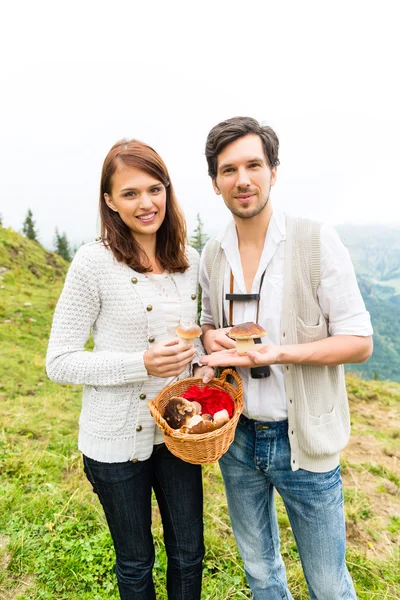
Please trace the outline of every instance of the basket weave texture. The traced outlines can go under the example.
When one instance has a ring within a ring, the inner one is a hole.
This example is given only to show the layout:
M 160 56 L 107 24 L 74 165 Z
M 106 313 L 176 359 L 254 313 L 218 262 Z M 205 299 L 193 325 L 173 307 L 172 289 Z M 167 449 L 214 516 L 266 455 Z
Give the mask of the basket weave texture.
M 215 378 L 206 384 L 199 378 L 187 378 L 171 384 L 162 390 L 155 399 L 148 402 L 149 409 L 158 427 L 163 431 L 165 444 L 174 455 L 189 463 L 196 464 L 207 464 L 216 462 L 228 449 L 233 441 L 236 427 L 243 408 L 243 388 L 241 379 L 237 372 L 231 369 L 224 369 L 219 378 Z M 169 399 L 173 396 L 182 396 L 193 384 L 202 389 L 207 385 L 227 392 L 234 401 L 234 412 L 232 418 L 221 428 L 205 434 L 193 434 L 183 433 L 178 430 L 172 429 L 162 416 Z M 226 380 L 228 375 L 232 376 L 236 382 L 237 388 Z

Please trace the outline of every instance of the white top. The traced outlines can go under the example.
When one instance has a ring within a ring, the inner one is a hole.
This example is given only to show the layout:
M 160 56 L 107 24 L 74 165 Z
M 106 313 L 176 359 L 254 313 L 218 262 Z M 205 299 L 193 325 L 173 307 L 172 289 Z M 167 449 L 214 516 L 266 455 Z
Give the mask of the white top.
M 156 288 L 158 293 L 162 299 L 162 307 L 165 319 L 167 334 L 165 339 L 176 338 L 176 329 L 180 322 L 179 316 L 181 313 L 181 303 L 176 285 L 170 274 L 165 272 L 161 274 L 148 273 L 146 276 Z M 164 442 L 163 432 L 158 428 L 155 429 L 154 444 L 159 444 Z M 176 377 L 165 378 L 165 387 L 179 378 Z
M 329 324 L 329 335 L 347 335 L 370 336 L 373 332 L 369 316 L 359 290 L 354 270 L 348 251 L 341 241 L 334 228 L 324 223 L 321 228 L 321 281 L 317 293 L 321 308 Z M 268 333 L 262 339 L 262 343 L 280 344 L 280 329 L 281 321 L 286 231 L 285 214 L 275 208 L 268 229 L 264 247 L 256 275 L 253 282 L 251 293 L 258 293 L 262 274 L 266 270 L 261 292 L 260 309 L 258 322 Z M 245 404 L 244 414 L 253 419 L 268 421 L 282 420 L 287 418 L 287 413 L 283 369 L 283 365 L 271 365 L 271 377 L 263 379 L 251 379 L 249 369 L 237 369 L 243 381 Z M 232 220 L 226 230 L 217 237 L 226 256 L 227 262 L 225 273 L 225 293 L 229 292 L 230 268 L 234 276 L 234 293 L 246 293 L 239 251 L 235 224 Z M 203 290 L 201 324 L 213 324 L 209 299 L 210 285 L 203 257 L 200 266 L 200 283 Z M 237 324 L 249 321 L 256 321 L 257 302 L 233 302 L 233 323 Z M 227 323 L 229 318 L 229 302 L 225 300 L 224 307 Z

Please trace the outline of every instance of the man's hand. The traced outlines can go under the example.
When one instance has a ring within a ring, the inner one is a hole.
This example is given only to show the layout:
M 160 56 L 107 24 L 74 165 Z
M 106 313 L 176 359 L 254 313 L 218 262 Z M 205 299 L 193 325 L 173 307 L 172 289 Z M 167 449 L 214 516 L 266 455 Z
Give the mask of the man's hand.
M 144 353 L 144 363 L 149 375 L 157 377 L 167 378 L 180 375 L 184 371 L 186 367 L 194 358 L 196 351 L 193 346 L 187 347 L 180 345 L 178 338 L 170 340 L 164 340 L 152 345 L 153 346 Z
M 369 358 L 372 352 L 372 337 L 368 337 L 349 335 L 337 335 L 313 342 L 300 344 L 280 345 L 264 344 L 256 345 L 257 350 L 248 351 L 244 356 L 239 356 L 235 350 L 227 350 L 214 353 L 210 356 L 203 356 L 199 363 L 211 366 L 228 366 L 251 367 L 261 365 L 284 364 L 305 364 L 331 366 L 349 363 L 358 363 L 363 362 Z
M 206 324 L 203 328 L 203 334 L 202 338 L 203 344 L 208 354 L 209 354 L 223 350 L 235 349 L 236 345 L 235 341 L 227 336 L 226 334 L 230 331 L 231 327 L 216 329 L 213 327 Z
M 216 367 L 235 366 L 247 368 L 251 368 L 257 366 L 274 364 L 278 359 L 280 352 L 280 347 L 275 345 L 259 344 L 261 345 L 257 345 L 257 351 L 250 351 L 245 354 L 247 355 L 239 355 L 234 347 L 233 349 L 216 352 L 208 356 L 203 356 L 200 360 L 201 363 L 211 367 Z

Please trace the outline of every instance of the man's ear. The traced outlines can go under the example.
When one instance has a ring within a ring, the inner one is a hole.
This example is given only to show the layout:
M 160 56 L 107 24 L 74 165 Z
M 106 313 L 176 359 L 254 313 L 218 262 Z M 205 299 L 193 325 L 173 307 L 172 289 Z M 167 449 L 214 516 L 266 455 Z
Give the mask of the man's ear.
M 104 199 L 108 207 L 115 212 L 117 212 L 117 208 L 115 206 L 111 197 L 108 193 L 104 193 Z
M 271 171 L 271 180 L 270 185 L 271 187 L 275 185 L 277 177 L 277 166 L 274 166 Z
M 216 179 L 213 178 L 212 181 L 213 188 L 215 192 L 217 195 L 221 195 L 221 193 L 217 185 Z

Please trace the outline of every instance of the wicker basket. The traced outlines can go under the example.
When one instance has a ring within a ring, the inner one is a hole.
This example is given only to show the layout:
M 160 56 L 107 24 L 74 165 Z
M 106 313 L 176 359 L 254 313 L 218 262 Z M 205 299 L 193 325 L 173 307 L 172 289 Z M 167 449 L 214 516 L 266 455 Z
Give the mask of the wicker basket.
M 214 463 L 227 451 L 233 440 L 238 420 L 243 408 L 243 391 L 241 379 L 233 369 L 224 369 L 219 378 L 215 378 L 206 384 L 199 378 L 187 378 L 171 384 L 162 390 L 155 399 L 148 402 L 149 409 L 158 427 L 163 431 L 165 444 L 174 455 L 189 463 L 196 464 L 203 464 Z M 193 385 L 203 388 L 207 385 L 225 391 L 232 397 L 235 406 L 232 418 L 221 428 L 205 434 L 187 434 L 171 428 L 162 416 L 169 399 L 173 396 L 181 396 Z M 236 380 L 237 389 L 225 380 L 229 374 Z

